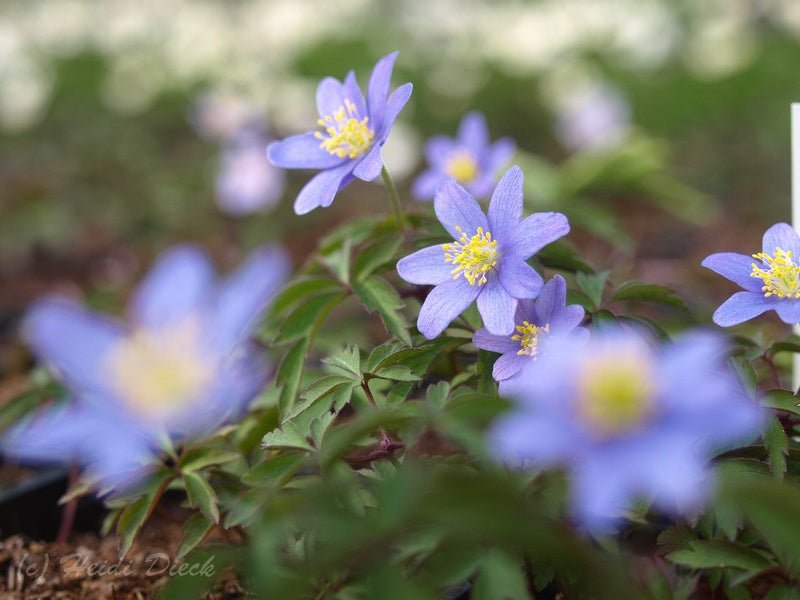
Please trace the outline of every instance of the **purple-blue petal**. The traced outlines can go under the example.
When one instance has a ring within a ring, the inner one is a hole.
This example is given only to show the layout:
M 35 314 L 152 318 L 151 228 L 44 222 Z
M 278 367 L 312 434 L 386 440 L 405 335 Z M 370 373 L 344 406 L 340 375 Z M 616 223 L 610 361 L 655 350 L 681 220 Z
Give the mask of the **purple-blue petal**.
M 320 141 L 312 132 L 300 135 L 292 136 L 280 141 L 272 142 L 267 148 L 267 157 L 273 166 L 289 169 L 327 169 L 340 165 L 348 159 L 331 154 L 320 147 Z
M 329 207 L 336 194 L 344 185 L 348 176 L 350 176 L 353 166 L 350 160 L 341 166 L 318 173 L 302 188 L 295 201 L 294 208 L 296 214 L 301 215 L 306 214 L 319 207 Z
M 316 96 L 317 109 L 321 117 L 331 116 L 336 111 L 345 104 L 346 94 L 343 84 L 333 77 L 325 77 L 318 84 Z
M 543 286 L 540 293 L 534 303 L 537 316 L 544 323 L 550 322 L 554 315 L 565 307 L 567 290 L 565 280 L 561 275 L 556 275 Z
M 437 170 L 429 170 L 420 174 L 412 184 L 412 194 L 417 200 L 428 201 L 432 201 L 438 187 L 448 178 L 441 172 Z
M 782 299 L 775 303 L 774 308 L 782 321 L 788 324 L 795 324 L 800 323 L 800 300 Z
M 477 298 L 477 307 L 486 328 L 489 332 L 498 335 L 511 335 L 515 329 L 514 315 L 517 307 L 517 299 L 510 296 L 509 294 L 496 278 L 491 278 L 482 286 L 474 286 L 481 288 Z
M 474 345 L 481 349 L 502 354 L 511 353 L 516 353 L 520 348 L 519 342 L 513 340 L 508 336 L 501 336 L 492 334 L 485 328 L 479 328 L 473 335 L 472 341 Z
M 383 165 L 381 151 L 381 145 L 375 144 L 365 156 L 360 161 L 353 170 L 353 175 L 363 181 L 372 181 L 376 179 L 380 176 Z
M 385 112 L 380 126 L 380 130 L 377 136 L 381 144 L 386 139 L 397 117 L 408 101 L 412 93 L 413 87 L 412 83 L 406 83 L 397 88 L 390 96 L 386 104 Z
M 493 177 L 501 169 L 507 166 L 513 157 L 516 150 L 516 144 L 513 139 L 506 137 L 499 140 L 493 144 L 489 152 L 489 158 L 485 169 L 490 172 Z
M 368 112 L 366 102 L 362 91 L 358 84 L 355 72 L 350 70 L 344 80 L 343 87 L 345 98 L 355 105 L 357 115 L 361 118 L 368 116 Z
M 459 143 L 472 151 L 476 156 L 480 156 L 485 150 L 489 144 L 489 135 L 488 128 L 485 116 L 480 111 L 473 111 L 468 113 L 463 117 L 458 130 L 457 136 Z
M 454 239 L 458 240 L 462 234 L 455 227 L 460 227 L 468 236 L 472 236 L 478 228 L 488 229 L 487 219 L 480 206 L 470 194 L 453 179 L 447 179 L 437 190 L 434 200 L 434 207 L 437 218 Z
M 40 359 L 56 368 L 71 384 L 79 388 L 103 392 L 106 388 L 104 361 L 110 350 L 122 339 L 124 332 L 122 325 L 93 313 L 68 299 L 48 298 L 36 302 L 29 310 L 25 318 L 22 329 L 23 337 Z
M 235 345 L 248 336 L 273 295 L 285 281 L 290 271 L 290 260 L 284 251 L 278 248 L 263 247 L 253 252 L 245 264 L 222 282 L 217 291 L 213 305 L 211 338 L 214 345 L 223 355 L 232 349 Z
M 380 128 L 383 124 L 383 116 L 386 111 L 386 106 L 394 64 L 399 53 L 396 51 L 387 55 L 378 61 L 372 71 L 368 85 L 367 98 L 369 116 L 375 127 Z
M 762 279 L 751 277 L 752 265 L 756 262 L 753 258 L 742 254 L 729 252 L 713 254 L 707 257 L 702 261 L 701 265 L 717 273 L 739 285 L 748 291 L 759 292 L 763 284 Z
M 519 374 L 532 358 L 528 355 L 520 355 L 515 351 L 504 354 L 498 358 L 493 367 L 493 378 L 497 381 L 503 381 Z
M 540 275 L 529 265 L 523 260 L 515 256 L 508 256 L 501 259 L 497 267 L 498 278 L 502 286 L 511 297 L 519 299 L 527 299 L 535 297 L 538 295 L 543 286 L 543 281 Z
M 197 246 L 187 244 L 175 246 L 164 252 L 139 286 L 132 297 L 129 307 L 129 313 L 133 323 L 153 329 L 158 329 L 177 322 L 201 311 L 207 301 L 215 279 L 214 268 L 206 253 Z
M 532 214 L 518 224 L 511 239 L 506 243 L 506 252 L 515 254 L 526 260 L 543 247 L 564 236 L 571 230 L 566 216 L 560 213 L 552 212 Z
M 441 244 L 425 248 L 401 259 L 397 264 L 398 275 L 407 282 L 419 285 L 437 285 L 451 278 L 452 265 L 445 262 L 445 254 Z
M 727 327 L 739 324 L 760 315 L 768 310 L 775 308 L 778 301 L 774 298 L 767 298 L 763 294 L 745 291 L 735 293 L 731 297 L 718 307 L 713 316 L 713 320 L 718 326 Z
M 517 165 L 509 169 L 502 177 L 498 183 L 492 195 L 487 216 L 490 230 L 495 238 L 499 240 L 501 251 L 505 240 L 510 238 L 513 234 L 522 217 L 523 203 L 523 172 Z
M 462 276 L 457 279 L 450 279 L 438 285 L 429 293 L 420 310 L 417 323 L 418 330 L 428 339 L 433 339 L 443 332 L 453 320 L 471 304 L 478 294 L 480 286 L 471 286 Z
M 800 238 L 795 230 L 788 223 L 778 223 L 769 228 L 763 235 L 762 246 L 764 252 L 773 256 L 777 248 L 787 251 L 791 251 L 795 260 L 800 256 Z
M 558 310 L 546 321 L 550 326 L 551 335 L 556 335 L 562 333 L 566 333 L 576 328 L 582 322 L 585 317 L 585 311 L 583 307 L 579 305 L 569 305 Z
M 458 148 L 458 144 L 451 138 L 445 136 L 437 135 L 428 139 L 425 145 L 425 156 L 430 166 L 442 171 L 446 165 L 448 160 L 453 152 Z

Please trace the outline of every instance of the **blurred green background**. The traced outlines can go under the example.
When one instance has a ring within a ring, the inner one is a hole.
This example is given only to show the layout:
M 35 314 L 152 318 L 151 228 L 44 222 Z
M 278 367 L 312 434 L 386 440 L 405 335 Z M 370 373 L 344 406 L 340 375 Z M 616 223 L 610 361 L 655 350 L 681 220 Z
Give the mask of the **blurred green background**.
M 596 267 L 622 269 L 642 279 L 672 284 L 704 312 L 732 290 L 700 272 L 699 259 L 715 250 L 755 251 L 764 226 L 789 218 L 789 104 L 800 99 L 800 4 L 794 0 L 548 0 L 537 1 L 425 0 L 394 1 L 336 0 L 191 1 L 187 0 L 0 0 L 0 374 L 18 371 L 26 356 L 14 341 L 19 316 L 31 299 L 45 292 L 88 293 L 93 304 L 114 309 L 156 252 L 177 241 L 196 240 L 211 249 L 223 264 L 232 264 L 246 249 L 266 240 L 284 240 L 299 263 L 326 230 L 352 216 L 389 209 L 381 187 L 356 182 L 339 195 L 333 208 L 299 218 L 291 212 L 292 201 L 308 174 L 292 173 L 278 207 L 249 217 L 231 217 L 219 210 L 214 195 L 221 143 L 198 134 L 192 124 L 199 96 L 222 92 L 254 107 L 274 138 L 315 127 L 314 89 L 321 75 L 341 76 L 354 67 L 363 86 L 374 60 L 394 49 L 401 50 L 393 82 L 413 81 L 414 94 L 391 138 L 385 157 L 405 197 L 414 174 L 423 167 L 422 143 L 435 133 L 453 134 L 463 113 L 474 108 L 486 112 L 493 137 L 513 136 L 527 177 L 529 208 L 564 210 L 576 225 L 572 240 Z M 593 107 L 580 104 L 590 90 L 610 90 L 620 112 L 620 141 L 589 150 L 566 143 L 559 127 Z

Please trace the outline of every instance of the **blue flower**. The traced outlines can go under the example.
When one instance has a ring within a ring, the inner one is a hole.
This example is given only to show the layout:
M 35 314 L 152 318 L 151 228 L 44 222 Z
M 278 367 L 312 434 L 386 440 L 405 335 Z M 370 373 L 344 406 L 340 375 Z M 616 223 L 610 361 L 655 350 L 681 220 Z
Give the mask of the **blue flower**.
M 493 367 L 493 378 L 499 382 L 515 377 L 531 360 L 536 360 L 550 341 L 567 334 L 588 336 L 588 330 L 578 326 L 586 315 L 583 307 L 576 305 L 566 306 L 566 283 L 562 276 L 557 275 L 544 285 L 537 300 L 519 300 L 515 316 L 515 331 L 512 335 L 500 336 L 492 334 L 485 328 L 478 329 L 473 336 L 473 343 L 479 348 L 502 354 Z
M 394 52 L 381 59 L 372 71 L 365 99 L 353 72 L 349 72 L 343 83 L 328 76 L 319 83 L 316 100 L 320 118 L 318 122 L 322 130 L 295 136 L 271 144 L 268 148 L 268 157 L 274 166 L 290 169 L 317 169 L 322 170 L 306 184 L 297 197 L 294 207 L 298 215 L 305 214 L 317 208 L 330 206 L 337 192 L 355 178 L 370 182 L 380 176 L 383 164 L 381 150 L 398 115 L 409 99 L 412 91 L 412 83 L 406 83 L 389 95 L 390 82 L 395 60 L 399 53 Z
M 578 517 L 591 527 L 608 525 L 620 518 L 635 499 L 647 499 L 665 511 L 685 512 L 697 509 L 709 492 L 708 460 L 717 453 L 752 441 L 763 428 L 763 415 L 757 403 L 746 396 L 724 361 L 724 346 L 719 338 L 707 333 L 691 333 L 661 349 L 651 347 L 635 333 L 615 330 L 593 335 L 588 343 L 569 336 L 554 341 L 540 360 L 528 362 L 521 375 L 504 389 L 516 406 L 494 425 L 489 438 L 500 458 L 512 463 L 540 468 L 559 467 L 565 469 L 571 481 L 571 504 Z
M 217 284 L 209 257 L 193 246 L 177 246 L 164 254 L 135 293 L 129 308 L 129 324 L 99 315 L 72 301 L 58 298 L 42 299 L 30 309 L 23 327 L 24 338 L 41 360 L 60 374 L 73 401 L 34 416 L 11 430 L 3 439 L 3 451 L 22 460 L 44 462 L 78 461 L 85 466 L 90 476 L 104 486 L 120 487 L 136 480 L 153 460 L 167 438 L 179 443 L 207 435 L 242 412 L 267 381 L 270 366 L 251 344 L 250 337 L 257 320 L 288 271 L 288 260 L 280 250 L 260 249 L 235 273 Z
M 234 216 L 239 216 L 267 210 L 274 207 L 283 194 L 285 183 L 285 173 L 264 160 L 263 149 L 267 141 L 266 137 L 257 127 L 242 131 L 228 142 L 222 154 L 220 168 L 216 182 L 217 204 L 225 213 Z
M 401 259 L 396 266 L 400 277 L 412 284 L 435 286 L 422 305 L 416 327 L 428 340 L 436 337 L 475 300 L 487 330 L 494 335 L 511 335 L 515 328 L 514 316 L 519 299 L 529 299 L 537 296 L 543 284 L 542 277 L 525 261 L 541 248 L 569 232 L 569 225 L 565 215 L 558 213 L 536 213 L 522 220 L 523 200 L 523 173 L 516 165 L 504 174 L 493 193 L 487 216 L 473 197 L 452 179 L 447 180 L 438 190 L 434 200 L 435 213 L 444 227 L 456 239 L 452 243 L 428 247 Z
M 508 164 L 516 149 L 514 141 L 509 138 L 504 138 L 492 144 L 489 139 L 488 127 L 484 115 L 479 112 L 470 112 L 462 119 L 456 139 L 440 136 L 432 137 L 426 144 L 425 152 L 430 169 L 422 173 L 414 182 L 412 192 L 417 199 L 424 200 L 432 200 L 437 189 L 447 178 L 453 178 L 476 198 L 485 198 L 491 193 L 500 170 Z
M 779 223 L 769 228 L 764 234 L 762 242 L 762 252 L 749 256 L 729 252 L 710 255 L 702 262 L 702 266 L 710 269 L 741 286 L 745 291 L 736 292 L 715 311 L 713 319 L 716 324 L 726 327 L 738 324 L 753 318 L 769 310 L 774 310 L 785 323 L 794 324 L 800 322 L 800 238 L 789 224 Z

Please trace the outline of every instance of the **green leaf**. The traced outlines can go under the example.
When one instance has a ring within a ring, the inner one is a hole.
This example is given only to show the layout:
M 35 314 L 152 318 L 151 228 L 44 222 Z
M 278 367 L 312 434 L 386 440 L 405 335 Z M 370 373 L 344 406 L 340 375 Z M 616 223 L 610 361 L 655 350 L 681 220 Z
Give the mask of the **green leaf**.
M 127 552 L 130 548 L 135 538 L 148 516 L 152 508 L 152 497 L 147 495 L 135 500 L 122 511 L 117 524 L 117 533 L 121 536 L 120 545 L 120 556 L 124 557 Z
M 394 365 L 403 365 L 409 368 L 411 372 L 421 377 L 426 374 L 434 360 L 439 356 L 471 341 L 457 338 L 440 337 L 413 348 L 405 348 L 389 355 L 378 364 L 377 370 Z
M 296 448 L 309 451 L 313 449 L 304 435 L 299 430 L 296 424 L 292 422 L 286 422 L 282 428 L 273 431 L 265 435 L 263 439 L 263 446 L 266 448 Z
M 470 595 L 471 600 L 528 600 L 530 596 L 527 589 L 527 581 L 523 570 L 522 560 L 514 559 L 506 553 L 499 550 L 489 550 L 481 563 L 479 573 Z
M 170 471 L 163 469 L 146 484 L 147 493 L 130 501 L 121 513 L 117 522 L 117 533 L 120 537 L 120 557 L 125 557 L 140 529 L 150 515 L 169 484 L 175 477 Z
M 300 305 L 284 320 L 279 332 L 274 341 L 278 345 L 295 341 L 299 339 L 308 337 L 314 328 L 318 318 L 326 309 L 332 301 L 343 296 L 338 292 L 333 292 L 320 295 L 309 299 Z
M 668 554 L 667 558 L 673 562 L 696 569 L 715 568 L 726 568 L 730 567 L 748 570 L 761 570 L 774 565 L 765 552 L 736 543 L 722 540 L 696 540 L 689 543 L 689 548 L 677 550 Z
M 274 299 L 271 304 L 270 313 L 273 316 L 279 316 L 296 304 L 300 302 L 306 302 L 309 297 L 317 295 L 322 292 L 342 291 L 340 283 L 332 279 L 325 277 L 302 277 L 294 280 L 288 283 L 283 289 Z
M 477 372 L 479 376 L 478 391 L 479 393 L 491 395 L 496 394 L 497 390 L 497 386 L 492 376 L 493 366 L 496 359 L 497 355 L 484 350 L 479 350 L 478 355 L 477 367 Z
M 349 277 L 352 242 L 351 238 L 345 238 L 340 248 L 326 255 L 321 256 L 320 260 L 343 284 L 348 285 L 350 277 Z
M 790 391 L 781 389 L 774 389 L 765 393 L 761 398 L 761 404 L 762 406 L 786 411 L 800 416 L 800 398 Z
M 609 271 L 602 271 L 592 274 L 581 272 L 576 273 L 576 281 L 577 283 L 594 305 L 593 311 L 599 309 L 602 303 L 603 294 L 609 273 Z
M 184 524 L 182 528 L 183 538 L 178 547 L 176 559 L 182 559 L 190 552 L 201 543 L 210 530 L 214 527 L 214 523 L 210 521 L 201 513 L 194 513 Z
M 408 346 L 412 345 L 407 323 L 405 318 L 400 311 L 405 305 L 393 287 L 385 280 L 377 276 L 373 276 L 361 282 L 353 282 L 352 289 L 370 313 L 377 311 L 388 331 L 398 337 Z
M 342 405 L 348 401 L 354 387 L 359 384 L 360 380 L 354 380 L 348 377 L 337 375 L 331 375 L 319 379 L 309 386 L 301 395 L 301 402 L 294 404 L 284 417 L 283 422 L 290 421 L 310 408 L 330 396 L 334 396 L 338 398 L 345 397 L 344 401 L 336 402 L 333 397 L 325 410 L 329 410 L 331 405 L 336 404 L 335 410 L 340 410 Z
M 769 453 L 769 457 L 770 469 L 777 480 L 782 481 L 787 468 L 787 458 L 789 447 L 789 441 L 787 435 L 778 419 L 770 414 L 764 436 L 764 441 Z
M 674 291 L 667 287 L 662 285 L 632 281 L 628 281 L 619 286 L 611 298 L 611 301 L 629 301 L 650 302 L 662 304 L 674 307 L 683 310 L 688 310 L 684 302 Z
M 371 245 L 364 249 L 355 260 L 353 266 L 353 280 L 358 282 L 362 281 L 376 270 L 385 265 L 392 262 L 402 242 L 400 237 L 394 235 L 386 239 Z
M 350 345 L 341 351 L 335 354 L 325 358 L 322 362 L 329 365 L 339 371 L 345 376 L 355 381 L 360 381 L 362 377 L 360 352 L 358 347 L 354 345 Z
M 742 356 L 731 356 L 728 361 L 745 389 L 751 397 L 756 398 L 757 379 L 755 371 L 751 363 Z
M 391 365 L 376 370 L 374 373 L 369 373 L 375 377 L 389 380 L 398 381 L 411 382 L 420 380 L 420 377 L 413 373 L 410 368 L 404 365 Z
M 279 455 L 266 458 L 265 460 L 254 467 L 246 474 L 242 478 L 243 482 L 250 486 L 259 487 L 280 487 L 289 479 L 307 464 L 307 459 L 306 455 L 295 453 L 284 453 Z
M 576 250 L 562 241 L 556 241 L 539 250 L 536 256 L 542 265 L 546 267 L 572 272 L 576 272 L 581 271 L 589 273 L 593 273 L 594 269 L 586 263 Z
M 218 523 L 220 517 L 217 498 L 214 491 L 205 479 L 196 473 L 192 472 L 183 472 L 182 476 L 188 499 L 193 508 L 197 508 L 210 520 L 214 523 Z
M 179 466 L 182 471 L 195 471 L 210 466 L 222 464 L 236 459 L 240 457 L 239 453 L 217 448 L 202 447 L 190 450 L 183 455 L 179 462 Z

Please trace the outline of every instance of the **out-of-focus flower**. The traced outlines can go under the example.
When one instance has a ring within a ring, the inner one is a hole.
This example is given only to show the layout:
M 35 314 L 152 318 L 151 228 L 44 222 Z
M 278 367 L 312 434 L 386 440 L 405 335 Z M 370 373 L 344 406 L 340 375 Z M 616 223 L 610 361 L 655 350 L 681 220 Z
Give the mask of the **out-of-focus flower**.
M 350 71 L 343 82 L 326 76 L 317 87 L 317 106 L 320 117 L 318 122 L 322 130 L 295 136 L 270 144 L 267 155 L 274 166 L 290 169 L 318 169 L 322 171 L 308 182 L 299 193 L 294 206 L 296 214 L 305 214 L 317 208 L 330 206 L 337 192 L 355 178 L 370 182 L 380 176 L 382 167 L 381 150 L 398 115 L 409 99 L 412 91 L 412 83 L 407 83 L 399 87 L 390 95 L 389 90 L 394 63 L 398 53 L 394 52 L 379 60 L 372 72 L 365 98 L 356 80 L 354 72 Z
M 619 145 L 629 130 L 631 117 L 629 105 L 621 94 L 607 83 L 594 83 L 581 86 L 561 99 L 557 108 L 556 133 L 559 140 L 569 149 L 575 151 L 587 150 L 592 151 L 611 149 Z
M 537 300 L 519 300 L 514 320 L 516 328 L 512 335 L 501 336 L 492 334 L 485 328 L 478 329 L 473 336 L 473 343 L 479 348 L 502 354 L 494 364 L 493 373 L 494 379 L 499 382 L 516 376 L 529 361 L 538 359 L 550 341 L 569 333 L 587 336 L 589 331 L 579 326 L 585 315 L 583 307 L 576 305 L 566 305 L 566 282 L 559 274 L 544 285 Z
M 475 300 L 487 330 L 496 335 L 511 335 L 515 328 L 514 316 L 519 299 L 535 298 L 543 285 L 542 277 L 525 261 L 541 248 L 569 232 L 567 217 L 559 213 L 536 213 L 522 220 L 523 198 L 523 175 L 520 167 L 514 166 L 503 175 L 492 196 L 487 216 L 473 197 L 452 179 L 447 180 L 438 190 L 434 199 L 434 208 L 439 221 L 456 240 L 451 243 L 428 247 L 401 259 L 396 266 L 400 277 L 412 284 L 435 286 L 422 305 L 417 324 L 419 331 L 429 339 L 436 337 Z
M 206 435 L 243 411 L 265 383 L 270 370 L 263 356 L 252 347 L 249 339 L 257 319 L 288 272 L 288 260 L 280 250 L 260 249 L 233 275 L 218 283 L 207 255 L 193 246 L 178 246 L 165 253 L 140 286 L 129 307 L 130 323 L 124 323 L 96 314 L 69 300 L 53 298 L 41 300 L 30 309 L 22 334 L 40 359 L 58 372 L 73 399 L 68 405 L 46 411 L 14 427 L 2 440 L 5 454 L 27 461 L 51 462 L 74 461 L 84 464 L 90 476 L 103 486 L 124 487 L 142 475 L 167 438 L 177 443 Z
M 785 223 L 779 223 L 769 228 L 763 235 L 762 252 L 749 256 L 730 252 L 718 253 L 708 256 L 701 265 L 712 270 L 742 287 L 746 291 L 736 292 L 715 311 L 713 319 L 716 324 L 726 327 L 738 324 L 753 318 L 769 310 L 774 310 L 784 322 L 792 324 L 800 322 L 800 238 L 791 226 Z
M 568 336 L 554 341 L 539 360 L 530 362 L 506 390 L 516 407 L 495 424 L 489 438 L 499 456 L 510 463 L 538 468 L 560 467 L 569 472 L 573 510 L 590 527 L 607 526 L 620 518 L 635 499 L 645 499 L 670 513 L 696 510 L 709 492 L 708 460 L 718 452 L 749 442 L 760 434 L 764 418 L 756 402 L 747 397 L 724 362 L 724 347 L 719 337 L 706 333 L 691 333 L 662 349 L 650 347 L 635 333 L 619 330 L 595 335 L 587 344 Z
M 223 152 L 216 184 L 217 202 L 220 209 L 229 214 L 237 216 L 268 210 L 273 207 L 283 194 L 285 183 L 285 172 L 273 166 L 266 158 L 264 150 L 268 140 L 260 131 L 254 129 L 244 131 L 229 142 Z
M 209 92 L 199 97 L 192 110 L 189 119 L 199 135 L 205 138 L 225 142 L 238 136 L 241 132 L 260 125 L 263 119 L 253 105 L 238 96 L 231 94 Z
M 425 152 L 430 169 L 422 173 L 414 182 L 412 190 L 415 197 L 421 200 L 432 200 L 436 190 L 447 178 L 453 178 L 475 197 L 481 198 L 486 197 L 491 193 L 500 170 L 508 164 L 517 147 L 511 138 L 503 138 L 491 144 L 486 119 L 481 112 L 471 112 L 464 116 L 455 139 L 437 135 L 427 142 Z

